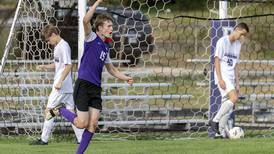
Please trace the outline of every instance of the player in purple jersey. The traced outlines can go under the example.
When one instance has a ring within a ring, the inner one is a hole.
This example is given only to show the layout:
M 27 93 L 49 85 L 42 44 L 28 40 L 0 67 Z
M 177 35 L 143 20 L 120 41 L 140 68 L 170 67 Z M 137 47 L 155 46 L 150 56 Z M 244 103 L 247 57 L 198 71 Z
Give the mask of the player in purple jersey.
M 101 78 L 104 65 L 108 72 L 113 76 L 122 80 L 127 81 L 128 85 L 133 83 L 133 78 L 125 75 L 119 71 L 114 67 L 110 61 L 109 54 L 109 50 L 107 46 L 104 41 L 108 38 L 110 38 L 113 30 L 113 25 L 112 18 L 106 15 L 102 14 L 97 16 L 94 26 L 95 26 L 96 32 L 93 32 L 90 22 L 97 7 L 104 0 L 97 0 L 94 5 L 90 7 L 83 19 L 83 23 L 85 34 L 84 52 L 81 61 L 80 67 L 78 71 L 78 78 L 75 84 L 74 89 L 74 98 L 77 110 L 77 115 L 76 115 L 63 107 L 57 107 L 51 111 L 52 114 L 48 118 L 54 117 L 55 115 L 60 114 L 74 124 L 76 127 L 85 129 L 82 138 L 81 142 L 77 150 L 76 154 L 83 154 L 88 146 L 94 134 L 97 127 L 99 117 L 102 109 L 101 88 Z

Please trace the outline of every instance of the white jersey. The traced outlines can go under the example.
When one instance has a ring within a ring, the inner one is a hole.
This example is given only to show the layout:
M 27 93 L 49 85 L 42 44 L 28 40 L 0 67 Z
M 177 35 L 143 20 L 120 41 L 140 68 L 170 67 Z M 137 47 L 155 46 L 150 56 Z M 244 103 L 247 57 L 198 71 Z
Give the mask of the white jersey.
M 241 48 L 241 44 L 239 40 L 237 40 L 232 43 L 230 42 L 229 37 L 230 36 L 224 36 L 218 40 L 217 43 L 214 58 L 217 57 L 220 59 L 220 65 L 221 73 L 222 77 L 224 77 L 232 81 L 233 83 L 235 80 L 235 67 L 239 60 L 240 52 Z M 216 68 L 214 72 L 215 78 L 215 84 L 219 83 L 218 82 L 218 79 L 216 73 Z
M 71 61 L 71 50 L 69 45 L 65 40 L 61 39 L 61 41 L 55 46 L 54 50 L 54 54 L 55 72 L 54 81 L 54 85 L 58 82 L 61 76 L 63 71 L 64 71 L 66 63 L 67 64 L 72 64 Z M 72 93 L 73 91 L 72 79 L 71 72 L 70 72 L 65 79 L 62 84 L 60 91 L 62 93 Z

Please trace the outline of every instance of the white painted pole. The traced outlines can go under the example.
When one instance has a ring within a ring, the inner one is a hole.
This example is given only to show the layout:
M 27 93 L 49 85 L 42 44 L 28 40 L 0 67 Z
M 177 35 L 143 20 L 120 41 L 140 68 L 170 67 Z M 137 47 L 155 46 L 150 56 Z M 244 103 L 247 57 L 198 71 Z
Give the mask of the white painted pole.
M 3 56 L 1 62 L 0 69 L 0 73 L 2 73 L 5 65 L 5 62 L 8 56 L 8 53 L 10 49 L 12 42 L 12 37 L 14 33 L 15 25 L 18 18 L 19 12 L 21 6 L 22 0 L 19 0 L 18 3 L 16 10 L 15 15 L 13 19 L 12 25 L 10 31 L 7 42 L 5 47 Z
M 86 0 L 78 0 L 78 13 L 79 17 L 78 28 L 79 26 L 78 31 L 78 69 L 80 66 L 81 58 L 83 54 L 84 38 L 85 37 L 84 33 L 83 22 L 82 22 L 84 17 L 86 13 L 86 4 L 87 6 Z
M 227 1 L 220 1 L 219 4 L 219 18 L 222 19 L 227 18 Z

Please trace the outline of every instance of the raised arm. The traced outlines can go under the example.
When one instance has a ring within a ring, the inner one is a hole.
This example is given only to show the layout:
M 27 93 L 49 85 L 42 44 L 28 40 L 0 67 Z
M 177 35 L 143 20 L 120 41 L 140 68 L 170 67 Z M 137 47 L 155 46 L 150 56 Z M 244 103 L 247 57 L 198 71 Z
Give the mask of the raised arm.
M 90 23 L 90 21 L 92 18 L 96 10 L 96 8 L 99 4 L 103 2 L 103 0 L 98 0 L 94 3 L 95 4 L 91 6 L 86 14 L 83 19 L 83 24 L 84 28 L 85 36 L 88 36 L 92 31 L 92 27 Z

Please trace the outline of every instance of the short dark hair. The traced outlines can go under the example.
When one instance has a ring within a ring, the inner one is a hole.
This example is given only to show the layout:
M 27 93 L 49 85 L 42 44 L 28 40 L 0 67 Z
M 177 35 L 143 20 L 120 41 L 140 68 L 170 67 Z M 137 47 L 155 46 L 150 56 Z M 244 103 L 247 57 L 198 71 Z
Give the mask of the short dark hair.
M 243 29 L 244 29 L 248 32 L 246 33 L 249 33 L 249 28 L 247 24 L 242 22 L 242 23 L 237 24 L 235 28 L 234 29 L 238 28 Z
M 48 25 L 47 25 L 43 28 L 41 34 L 42 32 L 42 36 L 44 40 L 48 39 L 54 32 L 56 35 L 60 35 L 60 32 L 58 28 L 57 27 L 50 24 Z
M 109 21 L 113 22 L 113 19 L 109 16 L 106 14 L 101 14 L 97 15 L 97 16 L 95 20 L 94 26 L 97 32 L 99 30 L 99 26 L 103 26 L 103 25 L 105 21 Z

